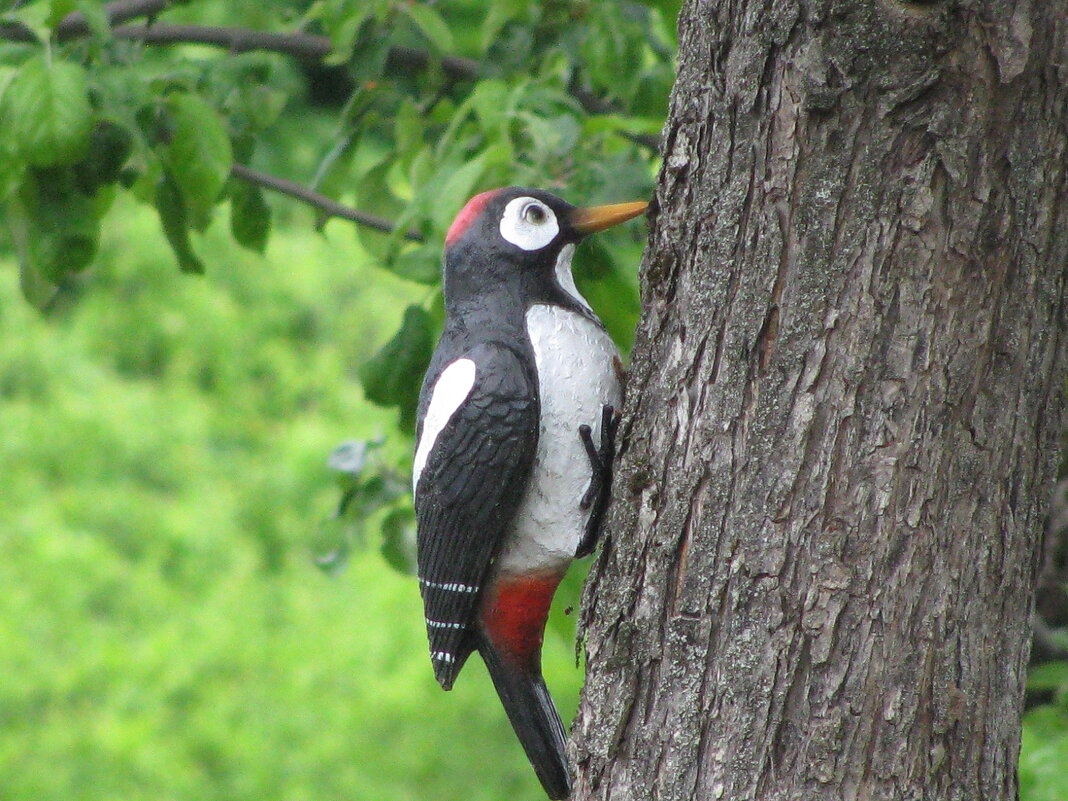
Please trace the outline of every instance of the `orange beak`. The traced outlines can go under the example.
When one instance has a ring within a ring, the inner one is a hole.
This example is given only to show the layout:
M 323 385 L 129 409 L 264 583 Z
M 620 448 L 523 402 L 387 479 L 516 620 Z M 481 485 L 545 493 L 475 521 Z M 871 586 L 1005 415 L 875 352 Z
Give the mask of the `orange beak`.
M 584 208 L 578 208 L 572 211 L 568 218 L 573 228 L 585 235 L 603 230 L 631 219 L 645 212 L 648 205 L 646 200 Z

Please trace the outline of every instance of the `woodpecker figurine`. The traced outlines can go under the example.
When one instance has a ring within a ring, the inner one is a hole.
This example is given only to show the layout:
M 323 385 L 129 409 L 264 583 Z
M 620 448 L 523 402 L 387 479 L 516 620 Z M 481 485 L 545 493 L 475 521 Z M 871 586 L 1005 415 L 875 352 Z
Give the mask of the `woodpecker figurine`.
M 423 383 L 419 402 L 413 488 L 418 527 L 418 571 L 434 672 L 441 686 L 448 691 L 473 650 L 481 654 L 517 736 L 550 799 L 566 799 L 572 787 L 565 754 L 566 734 L 541 675 L 540 659 L 544 627 L 553 594 L 572 560 L 591 553 L 608 496 L 622 367 L 617 348 L 573 281 L 571 263 L 576 244 L 586 235 L 635 217 L 646 209 L 645 201 L 579 209 L 544 191 L 512 187 L 478 194 L 459 212 L 446 235 L 444 261 L 445 326 Z

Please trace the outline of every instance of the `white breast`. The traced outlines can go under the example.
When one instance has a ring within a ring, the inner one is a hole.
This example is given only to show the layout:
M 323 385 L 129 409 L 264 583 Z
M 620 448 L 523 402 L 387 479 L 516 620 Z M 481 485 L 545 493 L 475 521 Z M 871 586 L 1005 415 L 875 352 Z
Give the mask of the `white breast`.
M 526 312 L 526 326 L 533 347 L 538 375 L 541 417 L 540 435 L 531 480 L 497 564 L 502 573 L 561 568 L 572 559 L 582 537 L 589 512 L 580 508 L 581 500 L 590 483 L 593 470 L 579 434 L 580 425 L 590 425 L 595 445 L 600 443 L 600 421 L 604 404 L 620 409 L 622 398 L 616 367 L 619 352 L 605 331 L 585 317 L 556 305 L 537 304 Z

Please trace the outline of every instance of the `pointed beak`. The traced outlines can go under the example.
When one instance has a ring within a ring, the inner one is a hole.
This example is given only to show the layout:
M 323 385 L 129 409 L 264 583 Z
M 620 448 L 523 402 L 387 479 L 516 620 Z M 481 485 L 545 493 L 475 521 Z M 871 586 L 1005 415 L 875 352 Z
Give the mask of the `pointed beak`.
M 645 212 L 648 205 L 646 201 L 631 202 L 584 208 L 574 209 L 569 216 L 569 221 L 572 227 L 584 235 L 600 231 L 629 220 Z

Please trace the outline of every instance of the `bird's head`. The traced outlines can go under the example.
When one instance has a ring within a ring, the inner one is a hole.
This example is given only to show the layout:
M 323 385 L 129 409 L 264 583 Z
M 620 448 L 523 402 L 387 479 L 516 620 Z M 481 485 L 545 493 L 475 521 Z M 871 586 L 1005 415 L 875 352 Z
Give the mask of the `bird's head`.
M 585 236 L 633 218 L 645 210 L 648 204 L 643 201 L 585 208 L 576 207 L 549 192 L 521 187 L 510 187 L 481 193 L 470 199 L 453 221 L 445 238 L 445 297 L 475 295 L 502 284 L 516 287 L 533 299 L 559 288 L 585 305 L 571 278 L 570 266 L 574 245 Z

